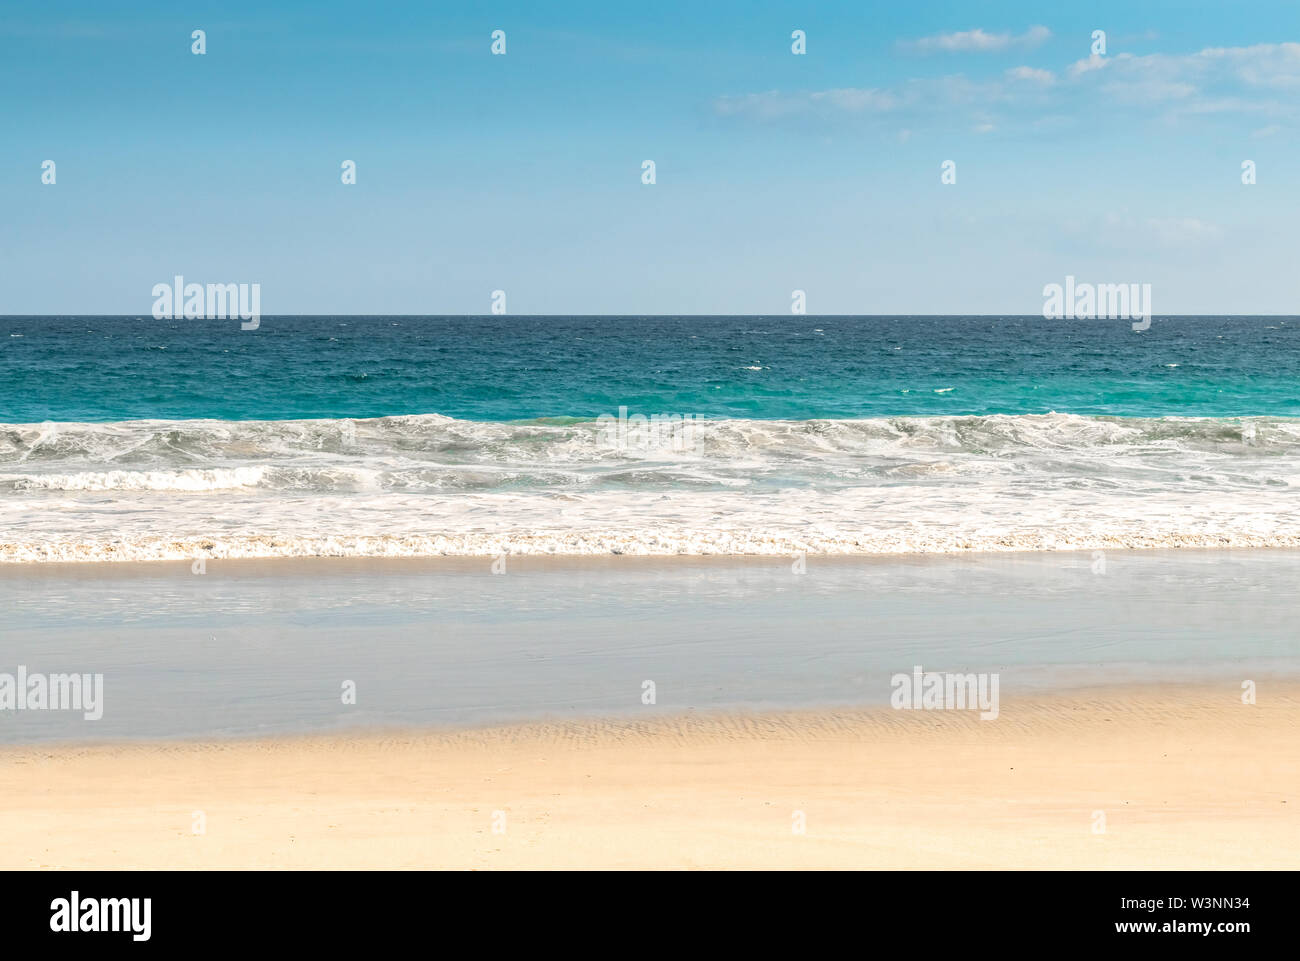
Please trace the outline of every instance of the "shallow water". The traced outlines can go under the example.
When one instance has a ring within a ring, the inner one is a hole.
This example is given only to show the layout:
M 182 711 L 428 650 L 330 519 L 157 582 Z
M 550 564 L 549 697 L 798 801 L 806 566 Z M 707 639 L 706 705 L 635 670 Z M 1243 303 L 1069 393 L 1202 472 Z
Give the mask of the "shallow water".
M 249 735 L 392 725 L 461 725 L 584 715 L 886 704 L 892 675 L 913 670 L 999 673 L 1001 698 L 1064 687 L 1108 683 L 1209 682 L 1236 701 L 1243 679 L 1257 679 L 1264 697 L 1269 676 L 1300 674 L 1300 642 L 1294 628 L 1294 587 L 1300 577 L 1300 551 L 977 554 L 958 558 L 807 559 L 806 574 L 794 574 L 791 559 L 508 559 L 505 574 L 492 574 L 490 561 L 209 562 L 201 575 L 186 562 L 139 565 L 17 565 L 0 567 L 0 671 L 103 673 L 104 716 L 93 723 L 70 711 L 0 711 L 0 741 Z M 356 682 L 356 705 L 342 704 L 343 682 Z M 643 681 L 655 682 L 656 704 L 642 704 Z

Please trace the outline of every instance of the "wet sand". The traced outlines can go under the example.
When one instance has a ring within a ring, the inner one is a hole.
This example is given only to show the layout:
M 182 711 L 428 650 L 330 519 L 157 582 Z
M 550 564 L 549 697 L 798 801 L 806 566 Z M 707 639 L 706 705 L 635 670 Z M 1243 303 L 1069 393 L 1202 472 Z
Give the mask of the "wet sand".
M 103 674 L 104 716 L 93 722 L 72 711 L 0 711 L 0 743 L 337 734 L 379 727 L 483 726 L 585 717 L 646 715 L 641 694 L 647 680 L 656 684 L 656 715 L 700 711 L 798 711 L 887 704 L 892 674 L 913 670 L 999 673 L 1004 699 L 1093 685 L 1132 682 L 1238 684 L 1244 677 L 1300 675 L 1293 600 L 1300 555 L 1293 551 L 1167 551 L 1106 554 L 1103 565 L 1088 553 L 849 559 L 808 556 L 797 574 L 789 558 L 513 558 L 495 575 L 491 559 L 212 561 L 197 575 L 188 563 L 0 566 L 0 671 Z M 355 703 L 343 699 L 346 685 L 355 687 Z

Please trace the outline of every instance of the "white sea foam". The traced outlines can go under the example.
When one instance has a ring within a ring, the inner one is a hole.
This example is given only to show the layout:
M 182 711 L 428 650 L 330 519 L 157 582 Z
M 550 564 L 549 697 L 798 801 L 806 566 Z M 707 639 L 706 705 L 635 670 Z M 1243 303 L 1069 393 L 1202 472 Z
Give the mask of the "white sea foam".
M 0 425 L 0 561 L 87 560 L 330 555 L 385 556 L 528 554 L 704 554 L 881 553 L 1165 547 L 1300 546 L 1300 421 L 1287 419 L 1116 418 L 1051 415 L 903 418 L 844 421 L 704 421 L 697 425 L 693 447 L 685 451 L 616 449 L 606 444 L 595 420 L 485 424 L 429 415 L 369 419 L 266 422 L 180 421 Z
M 263 467 L 243 467 L 231 469 L 205 469 L 130 471 L 83 471 L 74 473 L 0 474 L 0 490 L 105 491 L 169 491 L 206 492 L 258 487 L 268 471 Z

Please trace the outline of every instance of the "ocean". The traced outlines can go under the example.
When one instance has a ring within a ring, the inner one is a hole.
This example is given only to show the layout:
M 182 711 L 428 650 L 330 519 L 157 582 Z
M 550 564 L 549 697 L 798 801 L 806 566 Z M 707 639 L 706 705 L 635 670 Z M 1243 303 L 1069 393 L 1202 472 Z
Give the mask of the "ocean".
M 0 562 L 158 560 L 253 557 L 583 554 L 856 554 L 1300 545 L 1300 317 L 1155 317 L 1145 332 L 1122 320 L 1056 321 L 1025 317 L 264 317 L 257 331 L 242 331 L 236 321 L 0 316 Z

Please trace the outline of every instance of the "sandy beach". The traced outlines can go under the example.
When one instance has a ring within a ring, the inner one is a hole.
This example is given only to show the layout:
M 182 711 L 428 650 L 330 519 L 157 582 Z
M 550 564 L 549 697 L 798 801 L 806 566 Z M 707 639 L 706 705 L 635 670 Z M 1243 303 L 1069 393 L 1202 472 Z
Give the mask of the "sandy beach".
M 1256 705 L 1243 704 L 1236 685 L 1115 687 L 1004 702 L 998 720 L 984 723 L 973 712 L 867 710 L 719 714 L 249 740 L 14 746 L 0 750 L 0 868 L 765 868 L 1296 868 L 1300 860 L 1300 683 L 1260 680 Z

